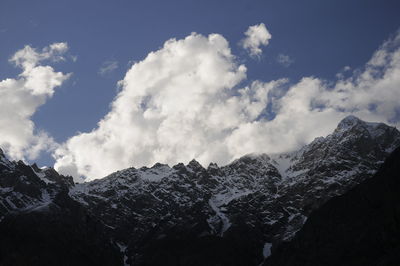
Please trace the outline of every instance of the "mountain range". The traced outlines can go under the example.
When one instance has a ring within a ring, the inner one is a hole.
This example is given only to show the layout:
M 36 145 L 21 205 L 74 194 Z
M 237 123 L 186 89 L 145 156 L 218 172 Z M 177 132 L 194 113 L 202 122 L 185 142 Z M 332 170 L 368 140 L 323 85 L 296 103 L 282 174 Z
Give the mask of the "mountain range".
M 323 240 L 329 241 L 336 236 L 325 233 L 337 225 L 328 216 L 340 205 L 331 202 L 364 186 L 373 191 L 374 186 L 378 187 L 383 170 L 376 174 L 386 159 L 400 144 L 400 132 L 395 128 L 382 123 L 365 122 L 351 115 L 342 120 L 330 135 L 318 138 L 296 151 L 280 154 L 248 154 L 222 167 L 212 163 L 205 168 L 194 159 L 186 165 L 181 163 L 173 166 L 158 163 L 151 167 L 128 168 L 90 182 L 75 184 L 72 177 L 59 175 L 53 168 L 42 168 L 19 161 L 10 161 L 0 151 L 0 261 L 0 265 L 214 265 L 325 265 L 323 260 L 311 259 L 326 253 L 335 254 L 336 248 L 316 248 L 315 244 Z M 314 221 L 325 221 L 328 226 L 319 230 L 330 237 L 319 239 L 314 229 L 321 225 Z M 351 202 L 346 200 L 346 208 L 342 215 L 353 214 Z M 287 260 L 292 251 L 304 264 L 297 264 L 297 260 Z M 399 219 L 389 226 L 400 227 Z M 327 209 L 324 218 L 316 218 Z M 361 211 L 368 211 L 366 206 Z

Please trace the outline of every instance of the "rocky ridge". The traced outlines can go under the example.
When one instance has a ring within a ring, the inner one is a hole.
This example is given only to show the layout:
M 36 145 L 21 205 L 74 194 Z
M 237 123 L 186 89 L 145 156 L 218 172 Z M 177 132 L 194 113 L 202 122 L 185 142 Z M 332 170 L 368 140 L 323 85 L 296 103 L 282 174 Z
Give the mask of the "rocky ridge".
M 323 265 L 331 266 L 338 265 L 354 266 L 361 265 L 386 265 L 399 265 L 400 259 L 400 157 L 400 148 L 397 148 L 389 157 L 375 175 L 342 195 L 330 199 L 323 206 L 312 213 L 305 224 L 292 240 L 279 246 L 266 261 L 264 265 L 272 266 L 277 265 L 281 266 L 292 265 L 304 266 Z
M 400 134 L 398 130 L 381 123 L 365 123 L 352 115 L 342 120 L 333 133 L 324 138 L 318 138 L 298 151 L 284 154 L 268 155 L 264 154 L 244 156 L 225 166 L 220 167 L 212 163 L 206 169 L 193 159 L 188 165 L 180 164 L 171 167 L 159 163 L 150 168 L 130 168 L 116 172 L 104 178 L 81 184 L 73 184 L 71 178 L 59 176 L 53 169 L 39 169 L 35 166 L 28 166 L 20 162 L 9 162 L 1 153 L 0 168 L 0 218 L 13 211 L 36 208 L 52 202 L 59 191 L 68 190 L 69 197 L 79 203 L 88 213 L 102 223 L 105 231 L 124 254 L 124 264 L 135 265 L 257 265 L 281 242 L 290 240 L 303 225 L 310 213 L 334 196 L 342 194 L 373 175 L 391 152 L 400 145 Z

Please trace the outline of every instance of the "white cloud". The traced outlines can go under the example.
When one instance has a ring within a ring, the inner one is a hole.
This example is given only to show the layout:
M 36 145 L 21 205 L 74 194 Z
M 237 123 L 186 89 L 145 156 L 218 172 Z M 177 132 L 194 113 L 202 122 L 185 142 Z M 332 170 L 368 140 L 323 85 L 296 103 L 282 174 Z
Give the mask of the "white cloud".
M 379 121 L 399 126 L 400 116 L 400 35 L 384 43 L 372 57 L 363 71 L 347 79 L 338 80 L 332 88 L 329 83 L 317 78 L 310 77 L 304 78 L 298 83 L 291 86 L 284 96 L 274 101 L 276 116 L 272 121 L 254 121 L 242 125 L 232 133 L 228 140 L 235 149 L 232 153 L 239 154 L 254 152 L 282 152 L 296 148 L 308 143 L 318 136 L 325 136 L 335 128 L 340 119 L 349 114 L 353 114 L 368 121 Z M 246 145 L 237 145 L 240 143 L 246 143 Z M 252 140 L 247 140 L 250 135 Z
M 184 39 L 167 41 L 161 49 L 151 53 L 142 61 L 134 63 L 123 80 L 119 82 L 121 90 L 113 102 L 110 111 L 91 132 L 79 134 L 71 138 L 53 154 L 57 160 L 55 166 L 60 172 L 76 176 L 83 175 L 90 179 L 99 178 L 113 171 L 132 166 L 151 165 L 156 162 L 170 163 L 185 162 L 195 158 L 205 165 L 212 161 L 222 164 L 247 153 L 261 152 L 276 153 L 290 151 L 312 141 L 315 137 L 327 135 L 335 128 L 340 119 L 351 113 L 367 120 L 387 122 L 398 125 L 400 104 L 400 35 L 384 43 L 373 56 L 364 69 L 348 79 L 339 79 L 334 85 L 318 78 L 306 77 L 296 84 L 291 84 L 285 79 L 267 82 L 255 81 L 247 86 L 239 86 L 246 78 L 246 66 L 238 64 L 231 52 L 228 43 L 221 35 L 212 34 L 207 37 L 194 33 Z
M 83 133 L 69 139 L 65 145 L 56 152 L 57 161 L 55 167 L 63 173 L 86 175 L 90 178 L 100 177 L 112 171 L 133 165 L 137 166 L 148 165 L 159 161 L 171 163 L 179 161 L 187 161 L 195 157 L 205 162 L 210 160 L 228 158 L 229 154 L 223 140 L 230 131 L 244 121 L 253 119 L 265 104 L 261 104 L 264 88 L 258 84 L 254 84 L 255 89 L 243 89 L 236 97 L 233 88 L 246 77 L 246 68 L 236 63 L 235 58 L 231 53 L 228 43 L 221 35 L 212 34 L 207 37 L 194 33 L 182 40 L 169 39 L 160 50 L 151 53 L 142 61 L 134 64 L 120 83 L 121 90 L 112 104 L 112 109 L 108 115 L 99 122 L 98 127 L 89 133 Z
M 244 33 L 246 37 L 242 40 L 241 40 L 240 44 L 243 48 L 249 52 L 250 56 L 255 57 L 253 58 L 258 58 L 261 56 L 262 52 L 261 46 L 267 46 L 272 36 L 266 28 L 265 24 L 264 23 L 260 23 L 260 24 L 252 26 L 251 25 L 245 33 Z
M 347 75 L 352 72 L 349 71 L 351 71 L 351 67 L 350 66 L 346 66 L 344 67 L 336 74 L 336 78 L 339 79 L 345 79 L 346 75 Z
M 112 72 L 118 68 L 118 62 L 114 60 L 109 60 L 104 62 L 103 61 L 102 65 L 99 70 L 99 74 L 104 76 L 105 75 Z
M 276 59 L 278 63 L 285 67 L 288 67 L 295 62 L 294 61 L 289 55 L 282 54 L 278 54 L 277 58 Z
M 68 47 L 66 43 L 55 43 L 46 47 L 40 52 L 30 46 L 26 46 L 14 54 L 9 61 L 22 69 L 22 73 L 15 79 L 10 78 L 0 81 L 0 147 L 13 159 L 35 159 L 42 150 L 46 150 L 54 148 L 55 144 L 51 137 L 48 136 L 46 132 L 37 130 L 31 118 L 38 108 L 46 102 L 46 100 L 52 96 L 56 87 L 61 85 L 70 75 L 59 72 L 55 72 L 53 68 L 49 66 L 43 66 L 38 63 L 44 60 L 59 61 L 64 59 L 62 55 L 67 51 Z
M 28 71 L 38 65 L 41 61 L 48 60 L 55 62 L 59 61 L 63 61 L 66 59 L 62 56 L 68 49 L 67 43 L 61 42 L 59 43 L 54 43 L 50 45 L 43 48 L 41 52 L 36 51 L 36 49 L 31 47 L 32 46 L 27 45 L 22 49 L 18 51 L 11 57 L 9 61 L 13 63 L 18 67 L 21 67 L 24 71 Z

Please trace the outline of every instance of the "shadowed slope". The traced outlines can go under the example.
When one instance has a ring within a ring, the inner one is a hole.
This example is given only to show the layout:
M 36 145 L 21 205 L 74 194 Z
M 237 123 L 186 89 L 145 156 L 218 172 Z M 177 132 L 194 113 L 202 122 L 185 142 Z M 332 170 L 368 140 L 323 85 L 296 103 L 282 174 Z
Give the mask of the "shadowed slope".
M 400 147 L 386 160 L 374 177 L 365 181 L 343 195 L 333 198 L 320 208 L 312 213 L 302 229 L 298 233 L 292 241 L 279 247 L 264 264 L 270 266 L 278 265 L 282 266 L 287 265 L 307 266 L 320 265 L 400 265 Z

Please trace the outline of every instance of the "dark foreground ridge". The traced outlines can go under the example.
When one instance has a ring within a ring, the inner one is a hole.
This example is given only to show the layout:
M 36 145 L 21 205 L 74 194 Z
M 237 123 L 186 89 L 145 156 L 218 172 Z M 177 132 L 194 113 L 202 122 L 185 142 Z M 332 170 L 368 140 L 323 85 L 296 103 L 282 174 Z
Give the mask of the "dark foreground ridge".
M 104 227 L 96 218 L 92 216 L 78 203 L 74 201 L 64 192 L 58 193 L 53 202 L 46 206 L 41 210 L 22 212 L 9 215 L 2 221 L 0 228 L 0 265 L 115 265 L 122 265 L 122 257 L 117 246 L 111 242 L 105 232 Z
M 400 147 L 394 151 L 374 177 L 362 183 L 343 195 L 333 198 L 320 208 L 312 213 L 307 221 L 291 242 L 280 246 L 267 260 L 265 266 L 305 265 L 309 266 L 330 265 L 344 265 L 351 266 L 362 265 L 366 266 L 371 265 L 393 266 L 400 265 Z
M 324 138 L 320 137 L 299 150 L 290 153 L 269 155 L 263 154 L 244 156 L 223 167 L 212 163 L 206 169 L 193 159 L 188 165 L 178 164 L 172 167 L 157 163 L 153 167 L 129 168 L 116 172 L 104 178 L 81 184 L 74 184 L 72 178 L 60 175 L 52 168 L 40 169 L 35 165 L 9 161 L 0 149 L 0 265 L 171 265 L 176 266 L 261 265 L 273 250 L 272 262 L 286 245 L 302 227 L 312 213 L 331 198 L 343 194 L 373 176 L 392 151 L 400 145 L 400 133 L 397 129 L 381 123 L 368 123 L 350 115 L 342 120 L 332 134 Z

